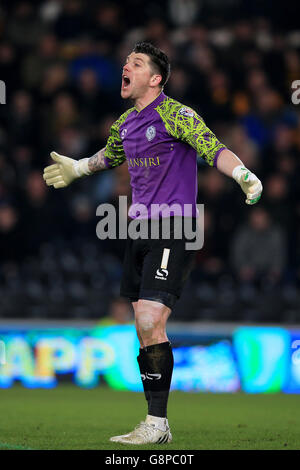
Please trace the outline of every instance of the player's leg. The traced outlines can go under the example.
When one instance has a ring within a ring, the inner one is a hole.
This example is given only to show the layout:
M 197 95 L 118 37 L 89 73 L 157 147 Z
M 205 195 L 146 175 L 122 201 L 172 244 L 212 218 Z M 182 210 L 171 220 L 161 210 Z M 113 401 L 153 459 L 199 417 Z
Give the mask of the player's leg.
M 171 373 L 168 382 L 170 382 L 173 368 L 173 356 L 170 357 L 171 347 L 165 348 L 164 344 L 170 345 L 166 332 L 166 326 L 167 320 L 171 312 L 171 309 L 158 302 L 145 300 L 140 300 L 132 303 L 135 315 L 135 322 L 137 334 L 140 344 L 139 354 L 137 358 L 138 362 L 145 395 L 148 405 L 148 414 L 163 417 L 167 417 L 166 409 L 168 394 L 163 393 L 161 398 L 159 395 L 153 398 L 151 383 L 157 388 L 158 382 L 152 381 L 151 370 L 153 374 L 160 374 L 160 371 L 153 372 L 153 366 L 151 362 L 152 353 L 154 348 L 148 348 L 152 345 L 160 344 L 164 353 L 167 348 L 166 354 L 167 356 L 167 362 L 172 362 L 169 368 Z M 170 384 L 168 383 L 166 389 L 169 390 Z M 153 376 L 157 380 L 157 375 Z M 150 357 L 150 365 L 148 364 Z
M 172 349 L 166 333 L 166 325 L 171 309 L 164 304 L 154 301 L 140 299 L 135 306 L 135 314 L 136 322 L 141 342 L 141 346 L 138 361 L 142 370 L 141 374 L 146 396 L 148 395 L 148 415 L 154 417 L 161 418 L 154 420 L 158 423 L 163 423 L 163 418 L 167 418 L 167 405 L 174 363 Z
M 135 319 L 137 335 L 140 343 L 140 352 L 137 359 L 140 369 L 141 378 L 144 388 L 145 395 L 148 405 L 149 411 L 151 400 L 150 393 L 148 389 L 148 383 L 143 380 L 146 375 L 148 367 L 144 359 L 144 342 L 140 325 L 136 313 L 139 309 L 139 300 L 138 302 L 141 281 L 141 277 L 143 261 L 141 254 L 143 247 L 138 240 L 132 240 L 128 239 L 126 249 L 123 267 L 123 273 L 121 285 L 121 295 L 129 298 L 133 306 L 135 314 Z M 153 443 L 162 442 L 166 442 L 171 440 L 171 436 L 168 429 L 161 430 L 152 426 L 145 422 L 141 422 L 134 431 L 128 434 L 119 436 L 113 436 L 110 440 L 114 442 L 137 444 Z M 168 309 L 163 315 L 165 318 L 164 325 L 169 314 Z M 165 335 L 162 339 L 165 340 Z
M 193 255 L 185 250 L 184 240 L 172 239 L 174 240 L 149 240 L 145 251 L 147 254 L 143 257 L 141 286 L 138 300 L 133 303 L 137 333 L 141 347 L 139 352 L 138 361 L 146 398 L 148 403 L 148 414 L 145 421 L 140 423 L 133 432 L 122 436 L 116 436 L 110 439 L 115 442 L 137 444 L 170 442 L 172 438 L 168 424 L 167 415 L 167 405 L 173 368 L 173 355 L 171 346 L 166 333 L 166 325 L 169 315 L 180 295 L 184 283 L 191 269 Z
M 144 424 L 151 426 L 159 432 L 164 433 L 161 438 L 165 442 L 169 442 L 172 438 L 169 428 L 167 417 L 167 406 L 174 363 L 172 349 L 166 333 L 166 324 L 169 316 L 176 302 L 180 296 L 183 286 L 191 270 L 195 252 L 190 252 L 185 249 L 185 240 L 173 237 L 169 240 L 150 240 L 147 253 L 143 261 L 143 268 L 141 286 L 138 302 L 134 302 L 134 307 L 136 327 L 141 347 L 138 358 L 139 365 L 145 393 L 148 404 L 148 413 Z M 138 429 L 133 436 L 130 435 L 124 440 L 128 442 L 137 439 Z
M 168 342 L 166 330 L 166 324 L 171 311 L 171 309 L 158 301 L 152 300 L 141 299 L 132 303 L 135 315 L 135 323 L 138 337 L 140 342 L 141 348 L 144 348 L 151 345 Z
M 133 432 L 122 436 L 116 436 L 110 440 L 117 442 L 134 444 L 157 443 L 163 443 L 170 442 L 172 439 L 167 417 L 167 405 L 174 363 L 172 349 L 166 333 L 166 326 L 167 320 L 171 312 L 171 308 L 158 301 L 158 294 L 156 300 L 148 300 L 142 299 L 132 303 L 134 309 L 137 334 L 140 342 L 139 356 L 137 358 L 138 362 L 145 395 L 148 405 L 148 413 L 144 422 L 140 423 Z

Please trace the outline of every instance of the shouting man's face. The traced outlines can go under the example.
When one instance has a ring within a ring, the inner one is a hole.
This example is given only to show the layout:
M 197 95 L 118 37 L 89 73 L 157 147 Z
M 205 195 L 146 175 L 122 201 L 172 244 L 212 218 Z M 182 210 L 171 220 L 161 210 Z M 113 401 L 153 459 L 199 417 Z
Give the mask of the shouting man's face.
M 151 67 L 150 58 L 145 54 L 132 52 L 127 58 L 123 68 L 121 92 L 122 98 L 135 100 L 145 95 L 149 88 L 155 87 L 159 84 L 161 77 L 160 75 L 155 73 Z

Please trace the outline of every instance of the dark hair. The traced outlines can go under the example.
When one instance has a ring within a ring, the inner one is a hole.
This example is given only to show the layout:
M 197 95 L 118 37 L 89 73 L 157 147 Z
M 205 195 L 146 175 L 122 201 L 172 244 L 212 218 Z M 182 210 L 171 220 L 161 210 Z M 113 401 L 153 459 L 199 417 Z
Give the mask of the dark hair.
M 133 52 L 147 54 L 150 60 L 152 67 L 156 72 L 162 76 L 162 79 L 159 85 L 162 89 L 167 82 L 170 75 L 170 65 L 169 60 L 166 54 L 162 51 L 150 43 L 146 42 L 140 42 L 135 45 Z

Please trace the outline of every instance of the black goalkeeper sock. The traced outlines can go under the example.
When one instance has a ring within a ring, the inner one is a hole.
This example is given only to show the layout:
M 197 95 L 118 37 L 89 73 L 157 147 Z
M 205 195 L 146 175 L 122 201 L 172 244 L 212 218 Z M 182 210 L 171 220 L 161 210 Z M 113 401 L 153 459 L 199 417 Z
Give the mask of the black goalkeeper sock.
M 147 367 L 146 366 L 145 350 L 141 348 L 140 348 L 139 352 L 139 356 L 137 356 L 137 360 L 139 365 L 140 372 L 144 390 L 144 392 L 148 405 L 148 413 L 149 415 L 150 399 L 150 394 L 148 386 L 148 381 L 145 380 L 146 376 Z
M 143 381 L 145 393 L 147 393 L 150 398 L 148 402 L 148 414 L 153 416 L 162 417 L 167 417 L 167 405 L 173 369 L 174 363 L 173 355 L 171 345 L 169 342 L 165 342 L 159 344 L 148 346 L 143 349 L 144 373 L 145 378 Z

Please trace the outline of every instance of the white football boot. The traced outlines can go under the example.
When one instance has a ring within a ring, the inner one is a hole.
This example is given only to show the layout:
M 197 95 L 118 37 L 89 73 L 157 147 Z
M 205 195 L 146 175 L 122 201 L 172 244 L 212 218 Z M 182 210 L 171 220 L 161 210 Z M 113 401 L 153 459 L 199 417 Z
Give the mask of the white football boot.
M 172 435 L 169 427 L 167 418 L 159 418 L 158 420 L 151 416 L 147 414 L 146 420 L 137 425 L 133 431 L 127 434 L 118 436 L 111 437 L 109 441 L 125 444 L 134 444 L 138 445 L 147 444 L 161 444 L 168 443 L 172 441 Z

